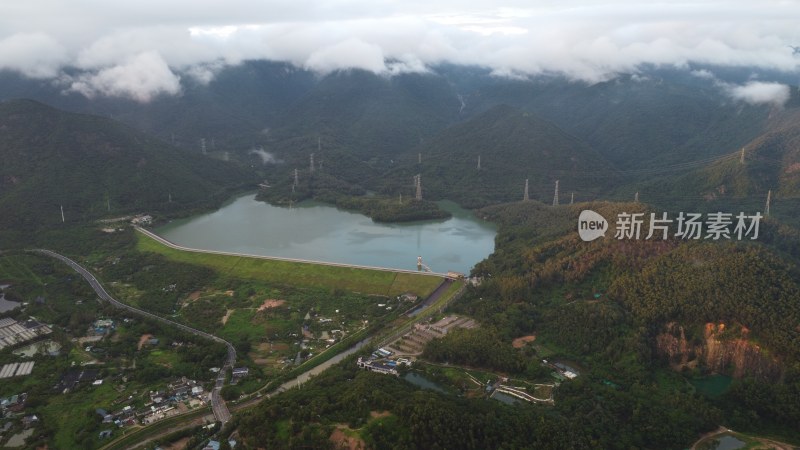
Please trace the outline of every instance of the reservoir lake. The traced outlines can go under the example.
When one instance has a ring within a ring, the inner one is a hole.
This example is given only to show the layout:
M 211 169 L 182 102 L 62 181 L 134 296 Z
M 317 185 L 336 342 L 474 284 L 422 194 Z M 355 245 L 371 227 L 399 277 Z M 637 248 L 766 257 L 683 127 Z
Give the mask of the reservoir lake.
M 438 204 L 453 215 L 450 219 L 401 223 L 377 223 L 359 213 L 340 210 L 331 205 L 311 201 L 303 202 L 291 208 L 273 206 L 255 199 L 255 194 L 247 194 L 233 199 L 214 212 L 173 221 L 153 231 L 168 240 L 182 246 L 200 249 L 358 265 L 410 270 L 417 270 L 417 257 L 422 256 L 423 263 L 435 272 L 457 271 L 467 274 L 473 266 L 493 252 L 496 227 L 492 223 L 481 220 L 452 202 L 444 201 Z

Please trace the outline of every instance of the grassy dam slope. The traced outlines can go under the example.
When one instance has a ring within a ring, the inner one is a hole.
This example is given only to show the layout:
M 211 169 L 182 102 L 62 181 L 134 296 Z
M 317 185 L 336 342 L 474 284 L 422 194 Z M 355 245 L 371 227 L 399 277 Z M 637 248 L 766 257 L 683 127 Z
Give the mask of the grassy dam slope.
M 363 268 L 280 260 L 267 257 L 227 255 L 196 250 L 192 251 L 182 250 L 170 247 L 141 232 L 137 236 L 137 247 L 139 251 L 158 253 L 171 260 L 208 267 L 228 276 L 239 278 L 257 280 L 272 283 L 325 288 L 332 288 L 367 294 L 390 296 L 411 292 L 423 297 L 429 296 L 443 280 L 442 276 L 428 274 Z

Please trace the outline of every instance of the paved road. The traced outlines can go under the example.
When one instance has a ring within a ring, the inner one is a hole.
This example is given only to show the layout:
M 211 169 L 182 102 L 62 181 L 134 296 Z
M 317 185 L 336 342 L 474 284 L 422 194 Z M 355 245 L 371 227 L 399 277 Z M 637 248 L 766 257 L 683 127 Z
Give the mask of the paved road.
M 97 294 L 101 299 L 107 301 L 118 308 L 165 323 L 185 331 L 226 345 L 227 349 L 227 356 L 216 380 L 211 399 L 212 408 L 215 418 L 224 424 L 230 420 L 231 415 L 225 402 L 219 394 L 224 384 L 227 371 L 235 365 L 236 355 L 235 348 L 226 340 L 200 330 L 170 320 L 120 302 L 111 296 L 93 274 L 76 262 L 58 253 L 44 249 L 38 249 L 33 251 L 61 260 L 86 279 Z
M 427 309 L 434 305 L 453 283 L 453 279 L 445 279 L 423 303 L 407 314 L 415 319 L 398 328 L 383 338 L 375 344 L 378 348 L 389 344 L 400 338 L 403 335 L 409 332 L 413 327 L 417 323 L 425 318 L 420 316 L 420 314 Z

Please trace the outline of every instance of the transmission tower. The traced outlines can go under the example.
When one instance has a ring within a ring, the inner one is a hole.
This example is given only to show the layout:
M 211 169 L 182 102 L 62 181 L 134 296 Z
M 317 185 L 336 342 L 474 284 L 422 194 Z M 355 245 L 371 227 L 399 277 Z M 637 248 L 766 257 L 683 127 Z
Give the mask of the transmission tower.
M 315 169 L 314 158 L 314 153 L 311 153 L 310 156 L 310 171 L 313 175 Z
M 423 200 L 422 199 L 421 180 L 421 176 L 419 173 L 415 178 L 416 191 L 415 195 L 415 199 L 419 201 Z
M 553 206 L 558 206 L 559 204 L 559 180 L 556 180 L 555 185 L 555 190 L 554 195 Z
M 770 210 L 771 194 L 771 190 L 768 191 L 767 201 L 766 199 L 765 213 L 764 215 L 766 216 L 770 214 Z
M 298 186 L 299 182 L 298 174 L 298 170 L 296 169 L 294 169 L 294 180 L 293 187 L 296 186 Z
M 574 202 L 574 192 L 572 192 L 571 195 L 570 205 L 572 205 Z
M 62 223 L 65 223 L 65 218 L 64 214 L 63 205 L 60 205 L 60 209 L 61 213 Z
M 634 202 L 637 203 L 639 202 L 639 193 L 638 191 L 635 193 Z
M 320 171 L 323 170 L 323 163 L 322 156 L 320 156 L 319 161 L 319 169 Z M 321 153 L 321 139 L 322 138 L 318 137 L 318 153 L 322 154 Z M 312 155 L 312 160 L 311 164 L 312 168 L 312 173 L 313 171 L 313 165 L 314 167 L 313 160 L 313 153 Z
M 528 201 L 529 199 L 529 181 L 527 178 L 525 181 L 524 192 L 523 201 Z
M 480 170 L 481 168 L 481 157 L 479 154 L 477 164 L 477 169 Z

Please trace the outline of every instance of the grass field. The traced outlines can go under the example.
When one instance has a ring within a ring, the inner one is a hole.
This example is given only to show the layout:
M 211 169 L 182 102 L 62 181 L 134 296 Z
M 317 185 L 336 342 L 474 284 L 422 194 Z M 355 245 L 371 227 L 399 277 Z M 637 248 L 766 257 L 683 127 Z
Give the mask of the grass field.
M 35 256 L 27 254 L 15 253 L 17 254 L 6 254 L 0 255 L 0 283 L 5 282 L 21 283 L 25 285 L 24 293 L 30 295 L 40 294 L 44 293 L 45 282 L 35 273 L 30 268 L 40 261 Z
M 412 292 L 422 297 L 426 297 L 442 282 L 442 278 L 428 275 L 343 267 L 255 258 L 222 255 L 178 250 L 166 246 L 140 233 L 137 233 L 137 247 L 139 251 L 159 253 L 172 260 L 208 267 L 228 276 L 244 279 L 249 279 L 286 285 L 305 286 L 336 289 L 374 295 L 394 296 L 406 292 Z

